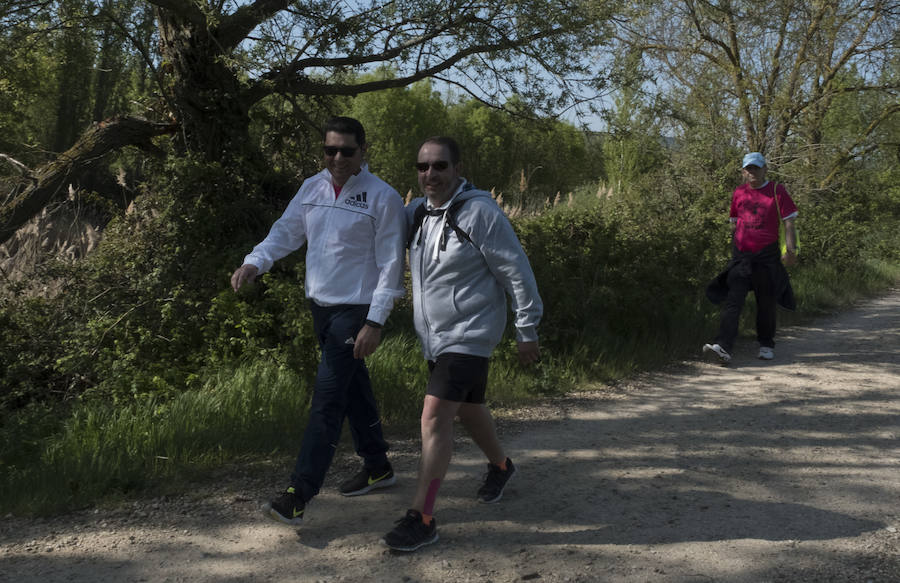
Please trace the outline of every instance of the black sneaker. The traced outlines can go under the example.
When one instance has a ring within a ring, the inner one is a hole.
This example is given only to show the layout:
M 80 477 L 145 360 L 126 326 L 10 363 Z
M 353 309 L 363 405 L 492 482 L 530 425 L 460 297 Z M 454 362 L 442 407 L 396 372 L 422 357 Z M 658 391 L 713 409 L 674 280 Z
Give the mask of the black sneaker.
M 505 487 L 508 482 L 516 473 L 516 469 L 511 460 L 507 457 L 506 462 L 507 469 L 504 471 L 498 466 L 488 463 L 488 471 L 484 476 L 484 483 L 478 491 L 478 498 L 480 503 L 493 503 L 497 502 L 501 499 Z
M 396 479 L 390 463 L 381 468 L 371 469 L 364 468 L 351 478 L 340 485 L 339 492 L 345 496 L 357 496 L 365 494 L 374 489 L 389 487 L 396 483 Z
M 433 517 L 429 525 L 423 524 L 421 512 L 410 508 L 404 517 L 396 522 L 397 526 L 383 537 L 382 542 L 393 550 L 412 552 L 423 546 L 437 542 L 439 538 L 436 529 L 436 521 Z
M 294 487 L 289 487 L 286 491 L 267 505 L 266 511 L 267 515 L 277 521 L 290 525 L 298 525 L 302 523 L 303 516 L 305 508 L 305 503 L 301 496 L 297 494 Z

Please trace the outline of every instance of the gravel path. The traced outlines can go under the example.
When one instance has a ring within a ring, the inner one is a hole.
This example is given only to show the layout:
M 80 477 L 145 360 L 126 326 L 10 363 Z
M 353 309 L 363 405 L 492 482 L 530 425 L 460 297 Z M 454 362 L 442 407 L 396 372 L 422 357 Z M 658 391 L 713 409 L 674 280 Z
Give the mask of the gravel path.
M 615 388 L 599 387 L 536 407 L 500 413 L 502 437 L 520 470 L 498 505 L 478 505 L 473 498 L 485 464 L 469 441 L 459 437 L 454 461 L 438 501 L 439 543 L 412 554 L 390 553 L 378 540 L 402 514 L 412 495 L 417 457 L 416 441 L 394 443 L 398 486 L 350 500 L 336 495 L 336 484 L 353 472 L 355 461 L 343 452 L 300 529 L 285 527 L 261 517 L 259 503 L 282 487 L 287 461 L 263 462 L 223 472 L 214 489 L 202 485 L 195 493 L 88 510 L 50 519 L 26 520 L 7 516 L 0 524 L 0 582 L 114 581 L 489 582 L 822 582 L 900 583 L 900 289 L 844 313 L 781 331 L 775 362 L 757 361 L 753 344 L 743 338 L 730 368 L 696 360 L 634 379 Z

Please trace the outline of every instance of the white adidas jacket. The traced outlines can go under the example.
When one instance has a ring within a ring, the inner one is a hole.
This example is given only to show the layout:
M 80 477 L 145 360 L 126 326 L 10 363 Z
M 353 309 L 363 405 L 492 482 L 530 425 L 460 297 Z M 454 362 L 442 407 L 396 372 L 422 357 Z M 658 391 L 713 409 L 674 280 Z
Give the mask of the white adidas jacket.
M 344 185 L 339 196 L 335 199 L 330 173 L 327 169 L 305 180 L 281 217 L 273 224 L 268 235 L 244 258 L 244 263 L 256 266 L 261 274 L 267 272 L 275 261 L 298 249 L 307 242 L 305 289 L 306 296 L 322 306 L 353 304 L 370 304 L 367 319 L 380 323 L 385 323 L 396 299 L 404 295 L 402 279 L 406 228 L 403 200 L 396 190 L 363 167 L 359 174 L 351 177 Z

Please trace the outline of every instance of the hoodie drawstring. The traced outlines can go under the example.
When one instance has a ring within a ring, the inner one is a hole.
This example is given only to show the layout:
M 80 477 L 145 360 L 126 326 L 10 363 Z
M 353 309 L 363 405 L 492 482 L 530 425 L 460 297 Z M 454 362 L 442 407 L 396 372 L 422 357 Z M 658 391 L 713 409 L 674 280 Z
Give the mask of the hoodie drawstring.
M 432 255 L 432 260 L 439 263 L 439 253 L 446 250 L 447 240 L 446 226 L 448 217 L 446 212 L 452 205 L 454 201 L 462 190 L 458 190 L 440 209 L 426 209 L 426 216 L 423 222 L 418 241 L 417 246 L 421 243 L 424 230 L 425 230 L 425 223 L 429 217 L 441 217 L 439 224 L 439 230 L 435 240 Z

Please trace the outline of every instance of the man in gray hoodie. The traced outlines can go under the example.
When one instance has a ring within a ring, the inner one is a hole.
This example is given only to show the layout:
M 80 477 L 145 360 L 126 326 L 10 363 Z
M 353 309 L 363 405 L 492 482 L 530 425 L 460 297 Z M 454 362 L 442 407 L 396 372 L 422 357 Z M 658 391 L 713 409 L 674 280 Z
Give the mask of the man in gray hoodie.
M 407 204 L 409 228 L 409 262 L 412 278 L 415 326 L 430 372 L 421 420 L 422 448 L 417 489 L 412 505 L 394 529 L 383 537 L 383 543 L 395 550 L 412 551 L 438 540 L 433 505 L 452 456 L 454 419 L 457 415 L 488 460 L 488 470 L 477 496 L 481 503 L 496 503 L 516 469 L 499 442 L 490 410 L 485 405 L 488 359 L 503 335 L 506 323 L 508 292 L 514 312 L 519 359 L 524 366 L 538 360 L 540 355 L 536 328 L 542 314 L 542 304 L 530 264 L 509 221 L 488 192 L 477 189 L 461 176 L 460 152 L 455 140 L 445 137 L 428 138 L 419 149 L 416 167 L 424 196 Z

